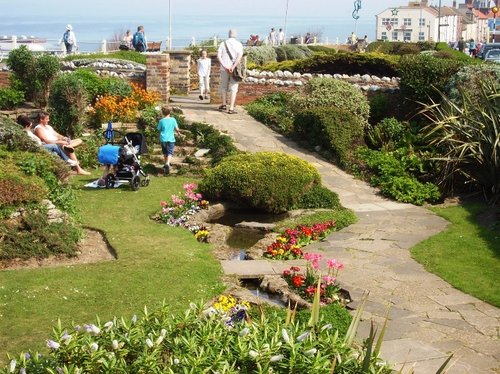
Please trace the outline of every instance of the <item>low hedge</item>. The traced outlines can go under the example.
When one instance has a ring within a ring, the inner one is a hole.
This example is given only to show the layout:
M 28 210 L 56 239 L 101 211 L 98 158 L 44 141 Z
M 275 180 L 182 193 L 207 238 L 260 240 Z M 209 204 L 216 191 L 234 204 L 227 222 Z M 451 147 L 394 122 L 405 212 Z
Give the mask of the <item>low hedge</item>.
M 320 184 L 321 180 L 318 172 L 312 165 L 296 157 L 280 153 L 264 152 L 253 154 L 243 154 L 231 156 L 224 159 L 214 168 L 207 171 L 205 176 L 199 186 L 200 192 L 210 200 L 227 200 L 272 213 L 285 212 L 297 203 L 304 194 L 315 185 Z
M 363 144 L 364 123 L 360 121 L 351 111 L 344 109 L 332 107 L 318 107 L 299 112 L 295 117 L 294 126 L 294 137 L 305 140 L 310 144 L 314 146 L 318 145 L 332 152 L 339 165 L 345 167 L 349 166 L 353 157 L 353 151 L 358 146 Z
M 289 104 L 291 95 L 287 93 L 277 92 L 262 97 L 246 105 L 246 109 L 249 114 L 257 120 L 276 129 L 286 134 L 290 133 L 293 129 L 293 122 L 294 114 Z

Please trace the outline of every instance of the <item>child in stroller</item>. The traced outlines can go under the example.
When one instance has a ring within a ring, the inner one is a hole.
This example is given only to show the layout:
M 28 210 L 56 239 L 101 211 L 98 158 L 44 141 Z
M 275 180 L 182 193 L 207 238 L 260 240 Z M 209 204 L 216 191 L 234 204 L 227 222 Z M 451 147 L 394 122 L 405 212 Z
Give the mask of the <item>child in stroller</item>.
M 105 136 L 109 144 L 100 147 L 98 153 L 98 159 L 100 163 L 105 165 L 108 173 L 104 178 L 104 184 L 107 189 L 112 188 L 119 181 L 129 181 L 132 190 L 136 191 L 142 186 L 149 186 L 150 178 L 142 169 L 140 161 L 140 155 L 147 152 L 147 147 L 144 134 L 138 133 L 129 133 L 125 135 L 122 145 L 113 145 L 114 134 L 108 138 L 105 131 Z M 114 171 L 110 172 L 110 166 L 113 166 Z

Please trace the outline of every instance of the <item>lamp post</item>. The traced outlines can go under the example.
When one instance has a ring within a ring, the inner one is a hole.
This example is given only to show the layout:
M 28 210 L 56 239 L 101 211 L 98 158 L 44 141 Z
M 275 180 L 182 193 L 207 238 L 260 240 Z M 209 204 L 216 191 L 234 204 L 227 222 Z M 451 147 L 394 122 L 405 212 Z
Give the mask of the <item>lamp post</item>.
M 169 18 L 169 41 L 168 46 L 169 50 L 172 50 L 172 31 L 171 12 L 171 0 L 169 0 L 168 6 Z
M 287 36 L 287 22 L 288 12 L 289 0 L 286 0 L 285 21 L 284 19 L 284 44 L 286 44 Z
M 441 30 L 441 0 L 439 0 L 438 11 L 438 33 L 437 40 L 438 44 L 440 42 Z

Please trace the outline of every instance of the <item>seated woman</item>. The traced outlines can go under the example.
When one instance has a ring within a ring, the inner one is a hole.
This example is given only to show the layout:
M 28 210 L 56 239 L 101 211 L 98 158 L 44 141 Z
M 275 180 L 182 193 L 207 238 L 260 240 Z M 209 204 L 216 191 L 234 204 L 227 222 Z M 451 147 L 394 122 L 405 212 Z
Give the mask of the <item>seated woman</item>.
M 41 112 L 39 116 L 39 124 L 35 126 L 34 130 L 34 134 L 45 144 L 54 144 L 61 147 L 64 152 L 69 158 L 77 163 L 75 166 L 78 174 L 83 175 L 90 175 L 90 172 L 86 171 L 79 166 L 78 161 L 76 155 L 73 148 L 81 144 L 80 138 L 72 142 L 68 137 L 65 137 L 59 134 L 48 124 L 49 120 L 49 114 L 45 112 Z

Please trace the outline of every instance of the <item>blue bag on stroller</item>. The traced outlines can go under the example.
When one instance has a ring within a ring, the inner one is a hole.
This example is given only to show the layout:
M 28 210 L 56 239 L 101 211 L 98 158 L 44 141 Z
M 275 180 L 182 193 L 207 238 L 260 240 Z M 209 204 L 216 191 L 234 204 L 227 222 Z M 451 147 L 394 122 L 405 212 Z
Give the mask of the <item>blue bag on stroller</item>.
M 120 146 L 110 144 L 106 144 L 106 145 L 101 146 L 98 151 L 98 160 L 101 164 L 108 165 L 116 165 L 118 162 L 119 158 Z

